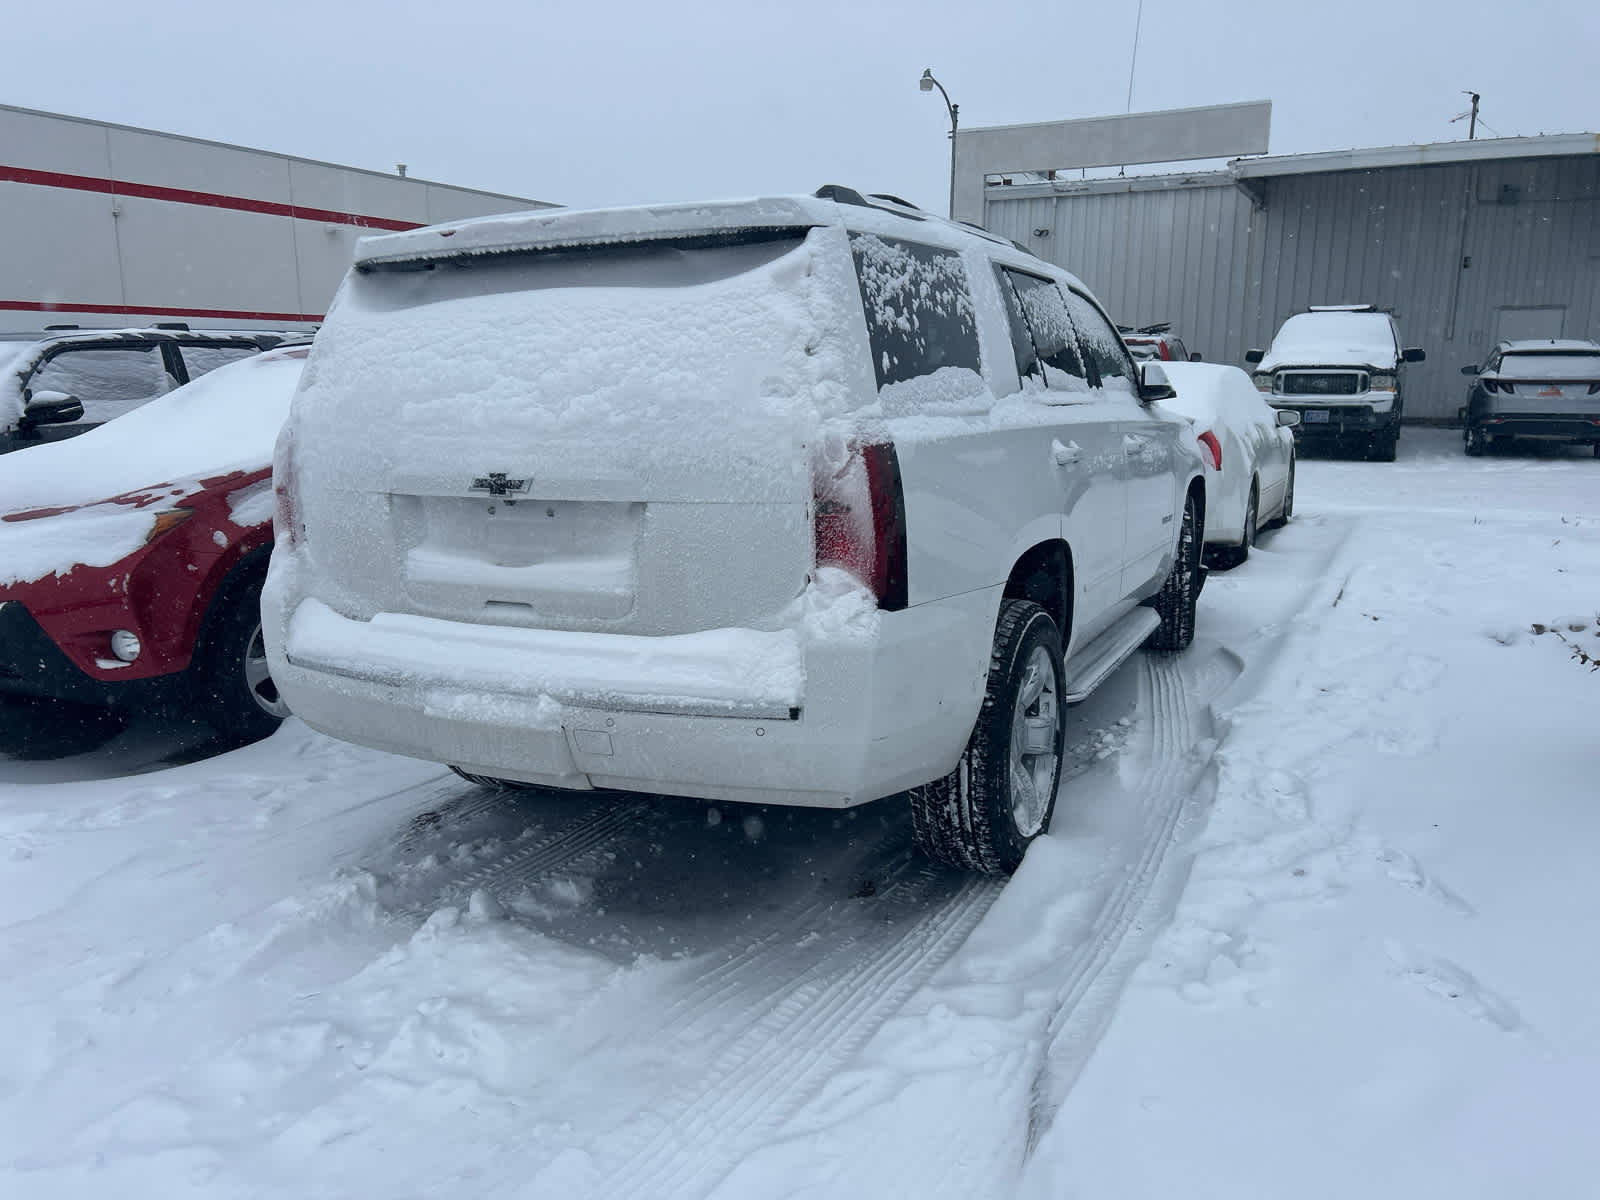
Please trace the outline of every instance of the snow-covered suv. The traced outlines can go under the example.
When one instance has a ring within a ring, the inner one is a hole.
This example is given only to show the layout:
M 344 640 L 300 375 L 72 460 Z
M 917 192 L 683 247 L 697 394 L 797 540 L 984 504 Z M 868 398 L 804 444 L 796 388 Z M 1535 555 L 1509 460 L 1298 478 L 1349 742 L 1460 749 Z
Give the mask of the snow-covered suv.
M 1009 872 L 1049 821 L 1060 775 L 1065 713 L 1142 643 L 1179 650 L 1192 638 L 1205 493 L 1193 431 L 1156 402 L 1172 393 L 1156 363 L 1137 369 L 1109 320 L 1076 279 L 1003 240 L 896 202 L 830 186 L 812 197 L 502 216 L 365 239 L 310 357 L 276 456 L 277 539 L 262 608 L 271 672 L 290 708 L 314 727 L 354 742 L 450 764 L 469 778 L 838 809 L 908 791 L 919 843 L 932 854 L 975 870 Z
M 1266 352 L 1254 348 L 1245 354 L 1246 362 L 1257 365 L 1252 379 L 1272 406 L 1301 413 L 1301 423 L 1294 429 L 1297 441 L 1332 442 L 1355 446 L 1377 461 L 1395 460 L 1404 406 L 1404 364 L 1423 361 L 1426 353 L 1420 348 L 1402 348 L 1392 314 L 1367 304 L 1315 306 L 1284 321 Z

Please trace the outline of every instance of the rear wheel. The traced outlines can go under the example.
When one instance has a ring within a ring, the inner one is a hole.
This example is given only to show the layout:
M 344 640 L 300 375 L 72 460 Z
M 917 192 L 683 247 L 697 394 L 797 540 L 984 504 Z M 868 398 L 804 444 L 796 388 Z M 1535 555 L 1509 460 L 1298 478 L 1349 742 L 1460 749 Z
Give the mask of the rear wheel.
M 1279 526 L 1287 525 L 1293 515 L 1296 462 L 1295 458 L 1291 456 L 1283 497 L 1278 518 L 1275 524 Z
M 1255 543 L 1259 519 L 1259 496 L 1258 481 L 1252 480 L 1251 489 L 1247 502 L 1240 542 L 1235 545 L 1225 547 L 1215 553 L 1217 564 L 1225 569 L 1235 567 L 1247 560 Z
M 197 715 L 226 737 L 242 742 L 260 740 L 273 732 L 290 713 L 270 677 L 261 629 L 260 611 L 261 573 L 254 573 L 228 581 L 217 597 L 196 657 L 191 696 Z
M 1002 603 L 988 675 L 987 688 L 975 728 L 955 770 L 943 778 L 909 791 L 916 842 L 927 855 L 965 869 L 992 874 L 1009 874 L 1019 866 L 1029 844 L 1048 827 L 1059 782 L 1065 729 L 1064 682 L 1061 633 L 1047 611 L 1031 601 L 1009 598 Z
M 1175 559 L 1160 592 L 1150 601 L 1162 623 L 1145 642 L 1146 648 L 1167 652 L 1181 651 L 1191 643 L 1194 633 L 1196 608 L 1200 589 L 1201 520 L 1199 506 L 1192 492 L 1186 499 Z
M 1464 439 L 1464 447 L 1466 455 L 1475 457 L 1483 455 L 1488 447 L 1488 439 L 1480 427 L 1470 426 L 1465 430 Z

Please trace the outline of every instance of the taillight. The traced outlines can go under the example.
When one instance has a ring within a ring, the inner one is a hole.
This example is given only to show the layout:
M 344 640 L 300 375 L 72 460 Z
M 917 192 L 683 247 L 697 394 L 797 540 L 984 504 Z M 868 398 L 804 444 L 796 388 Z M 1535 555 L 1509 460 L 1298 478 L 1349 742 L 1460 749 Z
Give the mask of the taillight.
M 848 571 L 872 591 L 881 609 L 903 610 L 907 603 L 907 552 L 904 499 L 897 455 L 892 442 L 852 447 L 841 467 L 819 462 L 814 471 L 813 511 L 816 566 L 833 566 Z
M 286 425 L 280 432 L 275 448 L 272 475 L 274 502 L 273 528 L 275 543 L 290 547 L 300 540 L 303 531 L 295 495 L 296 467 L 293 434 Z
M 1198 435 L 1198 440 L 1206 456 L 1208 465 L 1213 469 L 1220 471 L 1222 466 L 1222 454 L 1219 441 L 1212 431 L 1208 430 Z

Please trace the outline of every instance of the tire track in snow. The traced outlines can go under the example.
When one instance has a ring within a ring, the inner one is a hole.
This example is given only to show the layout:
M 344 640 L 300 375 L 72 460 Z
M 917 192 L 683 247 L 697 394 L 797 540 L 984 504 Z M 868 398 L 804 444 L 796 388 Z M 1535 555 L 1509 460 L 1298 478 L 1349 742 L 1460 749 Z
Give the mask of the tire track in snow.
M 802 967 L 808 946 L 773 935 L 724 966 L 720 980 L 708 981 L 706 1001 L 679 1010 L 667 1025 L 677 1037 L 689 1037 L 699 1028 L 759 1012 L 715 1057 L 708 1071 L 675 1089 L 658 1108 L 648 1128 L 630 1127 L 609 1154 L 602 1146 L 600 1160 L 611 1159 L 596 1194 L 665 1197 L 704 1195 L 799 1109 L 964 943 L 1002 888 L 1002 881 L 959 874 L 905 855 L 898 871 L 904 878 L 883 897 L 898 913 L 886 916 L 880 904 L 853 908 L 868 921 L 845 922 L 851 901 L 823 902 L 786 923 L 791 929 L 806 925 L 815 955 Z M 830 931 L 829 921 L 848 928 Z
M 1187 869 L 1168 869 L 1180 828 L 1197 820 L 1209 804 L 1209 792 L 1196 786 L 1210 762 L 1215 729 L 1208 702 L 1242 672 L 1242 663 L 1225 650 L 1193 671 L 1206 693 L 1204 700 L 1192 695 L 1183 659 L 1146 656 L 1142 661 L 1139 685 L 1141 706 L 1151 712 L 1150 762 L 1133 790 L 1140 798 L 1136 857 L 1098 911 L 1082 944 L 1066 961 L 1066 971 L 1056 986 L 1056 1008 L 1046 1031 L 1046 1054 L 1035 1080 L 1029 1122 L 1028 1152 L 1037 1144 L 1110 1021 L 1126 981 L 1141 962 L 1187 877 Z

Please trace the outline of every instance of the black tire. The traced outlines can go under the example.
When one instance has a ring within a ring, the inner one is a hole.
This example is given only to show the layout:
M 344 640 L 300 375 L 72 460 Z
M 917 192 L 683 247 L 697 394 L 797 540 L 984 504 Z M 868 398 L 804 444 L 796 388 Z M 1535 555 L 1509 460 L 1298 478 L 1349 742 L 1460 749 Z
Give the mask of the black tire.
M 1294 497 L 1296 466 L 1296 459 L 1292 454 L 1279 515 L 1274 524 L 1278 527 L 1286 526 L 1292 518 L 1294 509 Z
M 1145 648 L 1171 653 L 1185 649 L 1193 641 L 1196 610 L 1200 588 L 1200 521 L 1197 501 L 1192 493 L 1186 499 L 1175 560 L 1161 590 L 1151 602 L 1162 622 L 1146 641 Z
M 1217 566 L 1223 569 L 1230 569 L 1239 565 L 1247 560 L 1254 545 L 1259 526 L 1259 496 L 1258 481 L 1253 479 L 1246 509 L 1240 543 L 1222 547 L 1212 553 Z
M 1468 426 L 1464 433 L 1464 450 L 1466 455 L 1476 457 L 1482 456 L 1488 448 L 1488 439 L 1480 427 L 1474 426 Z
M 276 730 L 289 713 L 267 673 L 260 618 L 260 594 L 264 576 L 264 563 L 238 570 L 224 584 L 213 601 L 191 671 L 191 701 L 197 715 L 227 739 L 241 743 L 261 740 Z
M 472 773 L 452 764 L 447 764 L 450 770 L 463 780 L 482 787 L 511 790 L 529 790 L 536 786 L 499 778 Z
M 1593 457 L 1600 458 L 1600 442 L 1598 442 L 1592 445 Z
M 908 792 L 917 846 L 927 855 L 965 870 L 1007 876 L 1019 866 L 1029 844 L 1049 826 L 1059 784 L 1065 731 L 1064 676 L 1061 635 L 1049 613 L 1031 601 L 1007 598 L 1002 603 L 991 657 L 986 692 L 974 730 L 956 768 L 949 775 Z
M 1373 436 L 1368 448 L 1367 456 L 1370 461 L 1383 462 L 1396 462 L 1399 436 L 1398 430 L 1390 432 L 1377 434 Z

